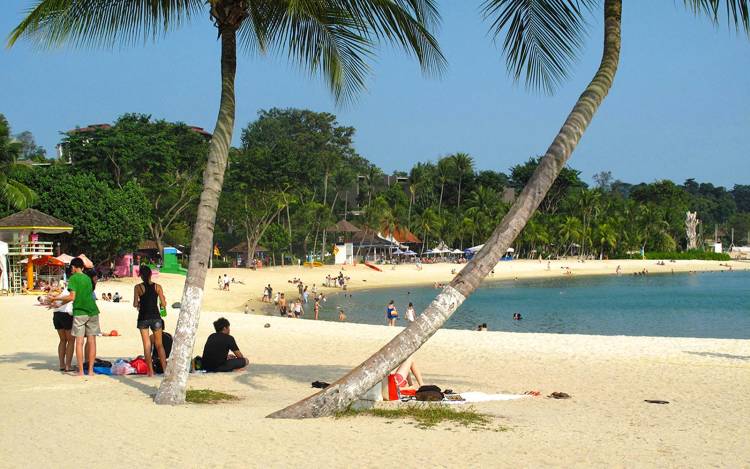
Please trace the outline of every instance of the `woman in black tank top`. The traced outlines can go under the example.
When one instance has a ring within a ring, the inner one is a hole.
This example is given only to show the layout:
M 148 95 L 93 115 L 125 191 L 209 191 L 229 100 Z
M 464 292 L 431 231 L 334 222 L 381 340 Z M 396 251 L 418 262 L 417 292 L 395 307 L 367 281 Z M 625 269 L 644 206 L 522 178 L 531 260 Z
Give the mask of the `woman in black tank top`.
M 144 349 L 144 357 L 149 367 L 148 376 L 154 375 L 153 367 L 151 338 L 149 336 L 149 328 L 153 331 L 154 344 L 163 370 L 166 370 L 166 355 L 162 340 L 163 321 L 160 314 L 159 303 L 162 308 L 166 308 L 166 300 L 161 286 L 151 281 L 151 269 L 143 264 L 140 268 L 140 276 L 143 282 L 134 287 L 134 305 L 138 310 L 137 327 L 140 331 Z

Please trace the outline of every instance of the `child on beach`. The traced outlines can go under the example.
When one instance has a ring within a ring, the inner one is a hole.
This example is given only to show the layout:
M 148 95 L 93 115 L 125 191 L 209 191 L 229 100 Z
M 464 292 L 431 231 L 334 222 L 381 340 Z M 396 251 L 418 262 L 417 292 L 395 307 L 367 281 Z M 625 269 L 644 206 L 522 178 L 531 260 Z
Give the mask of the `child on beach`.
M 414 322 L 416 318 L 415 311 L 413 305 L 414 304 L 410 302 L 408 305 L 405 315 L 407 321 L 412 322 Z
M 398 317 L 398 312 L 394 304 L 394 300 L 390 300 L 390 301 L 386 308 L 386 318 L 389 326 L 396 326 L 396 320 Z

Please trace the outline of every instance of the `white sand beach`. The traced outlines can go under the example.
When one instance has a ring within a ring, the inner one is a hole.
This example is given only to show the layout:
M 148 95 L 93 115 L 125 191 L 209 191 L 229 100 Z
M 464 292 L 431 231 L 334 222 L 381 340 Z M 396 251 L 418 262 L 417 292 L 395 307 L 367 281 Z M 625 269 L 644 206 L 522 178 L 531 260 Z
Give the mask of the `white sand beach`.
M 238 313 L 250 297 L 256 310 L 263 284 L 271 282 L 276 290 L 292 276 L 317 284 L 333 268 L 308 270 L 292 267 L 258 271 L 232 270 L 228 274 L 245 283 L 233 285 L 230 293 L 218 291 L 215 278 L 225 270 L 211 270 L 195 354 L 199 354 L 214 320 L 223 314 L 232 322 L 232 334 L 253 365 L 241 373 L 192 375 L 188 386 L 232 393 L 241 400 L 217 405 L 155 406 L 151 399 L 159 383 L 159 377 L 74 377 L 57 372 L 56 337 L 49 311 L 36 305 L 33 296 L 0 297 L 0 397 L 5 409 L 0 430 L 2 445 L 1 467 L 130 467 L 135 465 L 205 467 L 541 467 L 545 466 L 646 467 L 750 467 L 750 394 L 750 340 L 587 336 L 441 330 L 417 354 L 426 381 L 458 391 L 510 393 L 538 390 L 545 396 L 555 390 L 571 394 L 569 401 L 534 396 L 514 401 L 475 404 L 475 410 L 495 417 L 490 429 L 474 431 L 449 422 L 424 431 L 408 421 L 366 417 L 296 421 L 265 419 L 266 415 L 312 393 L 311 381 L 333 381 L 387 342 L 400 328 L 293 319 Z M 135 357 L 142 349 L 131 304 L 100 303 L 103 330 L 117 329 L 122 336 L 98 338 L 99 358 Z M 554 261 L 550 272 L 535 261 L 503 263 L 496 270 L 495 278 L 560 275 L 562 265 L 569 265 L 574 275 L 613 273 L 619 263 L 625 274 L 645 267 L 652 273 L 660 271 L 653 261 L 599 261 L 582 263 Z M 393 271 L 375 272 L 366 267 L 346 268 L 353 288 L 449 281 L 452 264 L 437 264 L 417 273 L 413 266 L 399 266 Z M 717 263 L 678 261 L 661 269 L 667 271 L 727 270 Z M 163 274 L 156 280 L 164 285 L 169 302 L 179 301 L 181 277 Z M 119 291 L 132 300 L 132 281 L 102 282 L 97 291 Z M 169 313 L 166 330 L 173 331 L 177 315 Z M 647 404 L 644 399 L 668 400 L 668 405 Z M 731 263 L 736 271 L 744 265 Z

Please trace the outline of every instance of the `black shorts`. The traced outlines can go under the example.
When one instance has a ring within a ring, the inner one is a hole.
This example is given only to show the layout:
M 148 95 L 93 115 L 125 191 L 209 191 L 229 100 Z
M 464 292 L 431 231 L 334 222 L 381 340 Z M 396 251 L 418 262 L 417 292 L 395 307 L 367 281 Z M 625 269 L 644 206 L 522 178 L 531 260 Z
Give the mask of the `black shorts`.
M 149 328 L 153 331 L 160 330 L 158 329 L 163 329 L 163 321 L 160 319 L 148 319 L 146 320 L 141 320 L 137 321 L 137 328 L 140 329 L 149 329 Z
M 214 369 L 205 371 L 212 372 L 229 372 L 247 366 L 248 362 L 245 358 L 236 358 L 225 361 L 225 363 Z
M 56 330 L 72 330 L 73 322 L 73 316 L 68 313 L 56 311 L 53 314 L 53 325 Z

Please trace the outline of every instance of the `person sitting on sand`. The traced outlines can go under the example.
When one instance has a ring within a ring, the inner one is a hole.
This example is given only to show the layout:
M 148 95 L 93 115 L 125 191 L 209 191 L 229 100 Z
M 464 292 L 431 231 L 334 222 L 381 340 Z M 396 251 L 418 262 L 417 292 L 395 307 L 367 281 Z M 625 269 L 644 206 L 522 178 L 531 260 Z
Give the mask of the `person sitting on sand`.
M 153 369 L 155 373 L 160 374 L 164 373 L 164 368 L 162 367 L 161 360 L 159 357 L 159 354 L 153 333 L 149 338 L 152 345 L 151 353 L 152 359 L 152 363 Z M 164 330 L 162 333 L 162 345 L 165 353 L 165 357 L 168 359 L 170 355 L 173 342 L 173 336 Z
M 106 293 L 102 293 L 101 296 L 102 301 L 108 301 L 108 299 Z
M 227 372 L 235 370 L 240 370 L 248 366 L 249 362 L 242 354 L 239 349 L 234 338 L 230 334 L 230 322 L 226 319 L 221 317 L 213 323 L 216 332 L 209 336 L 204 347 L 203 354 L 201 359 L 203 369 L 209 372 Z
M 140 269 L 139 275 L 143 282 L 134 287 L 134 299 L 133 306 L 138 309 L 137 327 L 141 335 L 145 359 L 148 365 L 148 376 L 153 376 L 154 372 L 152 354 L 152 342 L 149 336 L 149 328 L 153 333 L 153 344 L 155 345 L 162 369 L 166 369 L 166 353 L 163 345 L 162 336 L 164 325 L 160 312 L 158 302 L 162 309 L 166 308 L 167 303 L 161 286 L 151 281 L 152 272 L 150 268 L 144 265 Z
M 122 298 L 119 293 L 120 292 L 115 292 L 115 293 L 112 299 L 112 302 L 117 303 L 119 303 L 122 299 Z
M 394 381 L 399 390 L 415 390 L 423 385 L 423 381 L 422 376 L 416 365 L 413 354 L 405 360 L 396 370 L 394 373 Z M 410 373 L 414 376 L 414 380 L 411 379 Z

